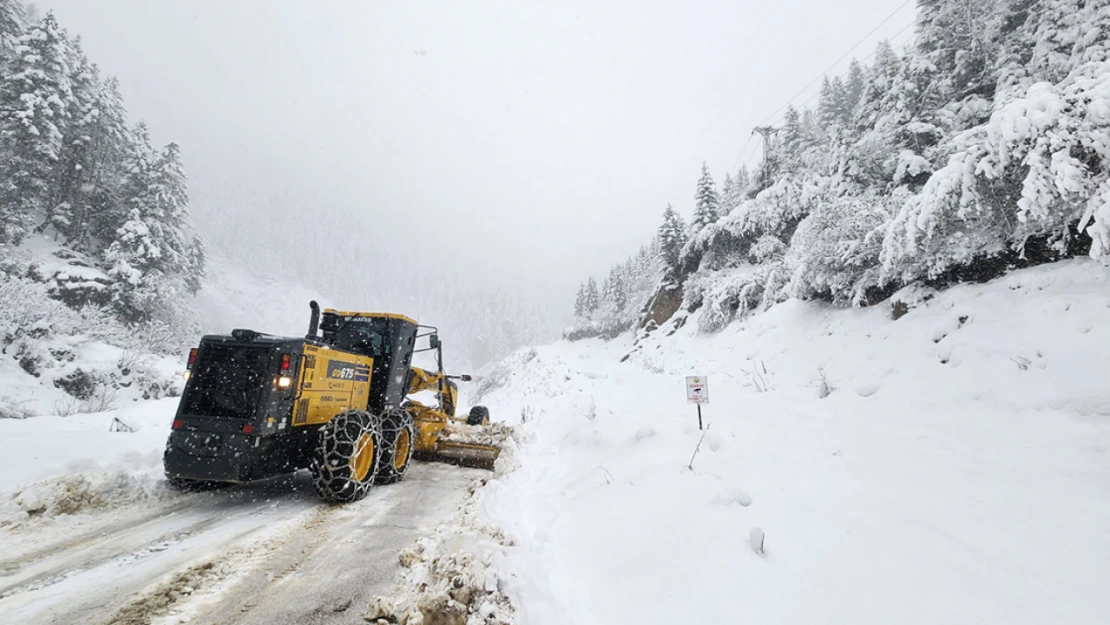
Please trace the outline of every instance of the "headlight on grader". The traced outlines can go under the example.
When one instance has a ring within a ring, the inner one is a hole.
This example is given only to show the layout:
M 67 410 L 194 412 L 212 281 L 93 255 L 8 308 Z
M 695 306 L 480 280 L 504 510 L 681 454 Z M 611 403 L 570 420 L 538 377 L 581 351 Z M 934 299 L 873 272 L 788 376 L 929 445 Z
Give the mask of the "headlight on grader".
M 279 376 L 277 382 L 278 387 L 282 389 L 286 389 L 290 387 L 292 382 L 292 378 L 287 376 Z

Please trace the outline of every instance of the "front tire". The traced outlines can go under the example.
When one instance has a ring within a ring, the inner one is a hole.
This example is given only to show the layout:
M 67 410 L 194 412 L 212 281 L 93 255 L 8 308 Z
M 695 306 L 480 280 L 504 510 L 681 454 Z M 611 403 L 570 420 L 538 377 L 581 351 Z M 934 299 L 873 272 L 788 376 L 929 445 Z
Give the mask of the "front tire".
M 310 469 L 316 491 L 326 502 L 345 503 L 356 501 L 366 496 L 375 481 L 382 449 L 382 438 L 379 419 L 365 411 L 349 410 L 337 415 L 322 427 L 319 433 L 319 440 L 310 463 Z
M 487 407 L 483 406 L 473 406 L 469 413 L 466 421 L 468 425 L 488 425 L 489 421 L 489 411 Z
M 391 484 L 403 478 L 408 469 L 414 450 L 416 436 L 413 416 L 407 410 L 396 409 L 386 414 L 382 421 L 382 441 L 383 452 L 376 480 L 377 484 Z

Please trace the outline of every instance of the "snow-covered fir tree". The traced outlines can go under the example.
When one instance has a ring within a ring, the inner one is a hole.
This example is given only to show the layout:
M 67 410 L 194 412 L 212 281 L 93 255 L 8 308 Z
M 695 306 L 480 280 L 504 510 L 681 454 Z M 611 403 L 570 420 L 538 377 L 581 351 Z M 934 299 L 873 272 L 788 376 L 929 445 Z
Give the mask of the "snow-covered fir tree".
M 669 203 L 663 213 L 663 220 L 657 231 L 657 239 L 659 243 L 660 255 L 665 274 L 665 279 L 673 281 L 678 279 L 680 267 L 680 256 L 683 248 L 686 244 L 687 238 L 687 227 L 680 216 Z
M 729 195 L 722 197 L 723 209 L 722 216 L 726 215 L 741 204 L 744 200 L 748 199 L 748 195 L 751 187 L 751 179 L 746 165 L 741 164 L 733 178 L 733 186 Z
M 603 302 L 618 311 L 623 309 L 627 303 L 629 292 L 628 278 L 625 271 L 624 267 L 617 265 L 611 268 L 610 273 L 606 281 L 606 288 L 603 295 Z
M 596 282 L 593 277 L 589 277 L 586 283 L 583 301 L 583 309 L 588 314 L 592 313 L 597 310 L 600 304 L 600 296 Z
M 73 106 L 69 67 L 67 63 L 67 41 L 51 12 L 40 22 L 32 26 L 18 39 L 8 71 L 0 80 L 0 164 L 0 242 L 19 243 L 49 208 L 54 197 L 54 181 L 66 125 Z
M 574 308 L 574 314 L 576 318 L 582 317 L 587 314 L 586 306 L 585 283 L 583 283 L 578 287 Z
M 693 232 L 698 232 L 707 226 L 716 222 L 720 216 L 720 202 L 716 186 L 705 162 L 703 162 L 701 175 L 698 181 L 695 194 L 695 203 L 694 214 L 691 226 Z
M 25 7 L 17 0 L 0 0 L 0 68 L 5 74 L 9 71 L 8 66 L 14 56 L 15 49 L 25 29 L 27 17 Z
M 152 314 L 158 296 L 174 291 L 177 284 L 194 285 L 198 282 L 196 271 L 203 269 L 194 265 L 197 258 L 193 235 L 188 230 L 187 189 L 178 146 L 172 143 L 158 153 L 152 148 L 146 126 L 140 123 L 133 132 L 133 152 L 129 160 L 128 175 L 121 191 L 121 199 L 128 210 L 127 218 L 117 231 L 118 236 L 105 253 L 106 260 L 111 263 L 110 275 L 115 279 L 114 300 L 120 313 L 141 320 Z

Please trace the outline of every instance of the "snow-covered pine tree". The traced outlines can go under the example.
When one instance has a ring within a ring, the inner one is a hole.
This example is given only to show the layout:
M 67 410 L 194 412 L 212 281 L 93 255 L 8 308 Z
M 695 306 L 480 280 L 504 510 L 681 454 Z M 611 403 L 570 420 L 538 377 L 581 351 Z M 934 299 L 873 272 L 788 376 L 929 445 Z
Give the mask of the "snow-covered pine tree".
M 596 282 L 592 276 L 587 280 L 584 301 L 584 308 L 587 314 L 590 314 L 597 310 L 600 304 L 600 296 Z
M 817 121 L 824 134 L 833 142 L 839 141 L 843 136 L 845 127 L 850 116 L 849 96 L 842 80 L 838 77 L 830 79 L 826 77 L 822 82 L 818 100 Z
M 117 79 L 111 76 L 100 85 L 95 98 L 97 113 L 88 144 L 91 160 L 94 166 L 88 180 L 89 184 L 87 213 L 77 212 L 73 228 L 78 237 L 75 245 L 81 248 L 104 250 L 114 241 L 117 229 L 127 220 L 129 212 L 122 198 L 122 186 L 127 177 L 132 140 L 131 130 L 127 127 L 126 114 Z
M 727 215 L 733 207 L 728 202 L 735 197 L 735 183 L 730 173 L 726 172 L 725 178 L 722 184 L 720 195 L 720 210 L 721 216 Z
M 160 204 L 164 211 L 162 219 L 166 227 L 164 236 L 172 262 L 168 266 L 175 282 L 179 281 L 195 293 L 204 275 L 204 244 L 194 230 L 188 207 L 189 200 L 187 180 L 178 143 L 171 142 L 163 148 L 156 163 Z
M 1095 1 L 1073 0 L 1042 0 L 1029 8 L 1027 29 L 1030 33 L 1026 40 L 1031 47 L 1028 68 L 1033 81 L 1059 82 L 1083 63 L 1107 59 L 1109 42 L 1106 33 L 1110 25 L 1110 10 L 1104 0 Z
M 586 298 L 585 291 L 586 287 L 584 282 L 578 287 L 574 308 L 574 314 L 576 318 L 583 318 L 586 314 Z
M 734 179 L 734 187 L 737 197 L 733 207 L 737 206 L 742 202 L 750 197 L 750 193 L 752 184 L 751 176 L 745 164 L 741 164 L 738 169 Z
M 716 186 L 705 162 L 703 162 L 701 175 L 696 186 L 694 215 L 691 227 L 693 233 L 697 233 L 706 226 L 716 222 L 720 217 L 720 202 Z
M 97 68 L 91 64 L 83 51 L 79 37 L 67 49 L 70 85 L 73 98 L 69 121 L 66 125 L 60 146 L 53 187 L 53 195 L 39 230 L 52 227 L 71 245 L 85 238 L 89 205 L 89 192 L 94 188 L 91 181 L 96 169 L 92 149 L 92 141 L 95 134 L 99 113 L 97 98 L 100 82 Z
M 864 90 L 866 81 L 865 71 L 862 64 L 858 60 L 853 59 L 850 64 L 847 77 L 845 81 L 845 110 L 848 114 L 848 120 L 852 119 Z
M 608 280 L 608 285 L 609 289 L 607 297 L 617 312 L 623 311 L 628 301 L 628 282 L 624 263 L 611 268 Z
M 195 294 L 200 291 L 206 276 L 207 252 L 203 239 L 195 235 L 187 246 L 186 255 L 186 265 L 184 274 L 185 286 L 190 293 Z
M 118 314 L 131 321 L 141 321 L 149 318 L 155 313 L 159 297 L 177 294 L 180 289 L 199 284 L 204 265 L 197 266 L 196 237 L 190 233 L 187 190 L 178 145 L 171 143 L 159 153 L 152 149 L 146 125 L 140 124 L 135 128 L 127 175 L 120 197 L 129 210 L 127 220 L 117 229 L 117 238 L 105 251 L 105 260 L 112 264 L 109 273 L 114 279 L 113 300 Z
M 679 276 L 681 252 L 687 241 L 686 227 L 680 215 L 668 204 L 663 214 L 663 221 L 658 230 L 657 239 L 659 243 L 660 255 L 664 270 L 664 279 L 670 281 L 676 281 Z
M 1031 73 L 1030 62 L 1034 49 L 1032 29 L 1028 28 L 1033 8 L 1046 4 L 1041 0 L 1006 0 L 1001 7 L 997 32 L 998 48 L 995 60 L 996 68 L 993 73 L 998 77 L 996 88 L 996 97 L 1008 98 L 1007 94 L 1016 88 L 1028 85 Z
M 20 242 L 51 204 L 55 173 L 69 112 L 73 107 L 67 62 L 67 41 L 51 12 L 42 21 L 32 26 L 17 41 L 16 54 L 7 73 L 0 80 L 0 169 L 0 242 Z
M 20 0 L 0 0 L 0 68 L 6 76 L 9 64 L 15 55 L 15 49 L 18 44 L 19 39 L 24 33 L 27 18 L 25 9 Z
M 741 165 L 735 177 L 726 174 L 726 179 L 722 188 L 721 199 L 721 216 L 723 217 L 729 214 L 746 199 L 747 188 L 749 184 L 747 171 L 745 167 Z
M 848 147 L 839 168 L 853 182 L 865 188 L 884 188 L 890 185 L 897 166 L 897 156 L 900 150 L 897 135 L 903 121 L 900 113 L 893 109 L 895 100 L 891 93 L 894 86 L 900 80 L 901 60 L 887 41 L 879 41 L 874 53 L 875 61 L 865 72 L 863 90 L 850 122 L 852 142 Z
M 803 164 L 801 159 L 802 153 L 806 146 L 805 137 L 798 111 L 792 105 L 788 105 L 784 115 L 782 127 L 775 145 L 776 155 L 776 161 L 783 172 L 795 171 L 801 168 Z
M 856 107 L 854 122 L 857 134 L 861 134 L 874 128 L 879 119 L 880 108 L 887 97 L 901 70 L 901 61 L 888 40 L 880 40 L 876 46 L 873 63 L 866 74 L 862 93 Z
M 994 67 L 994 58 L 997 52 L 995 31 L 1000 23 L 999 16 L 1001 7 L 1008 0 L 918 0 L 916 50 L 914 70 L 925 83 L 919 82 L 925 97 L 923 105 L 931 110 L 947 102 L 959 102 L 973 94 L 985 98 L 993 98 L 995 83 L 991 71 Z

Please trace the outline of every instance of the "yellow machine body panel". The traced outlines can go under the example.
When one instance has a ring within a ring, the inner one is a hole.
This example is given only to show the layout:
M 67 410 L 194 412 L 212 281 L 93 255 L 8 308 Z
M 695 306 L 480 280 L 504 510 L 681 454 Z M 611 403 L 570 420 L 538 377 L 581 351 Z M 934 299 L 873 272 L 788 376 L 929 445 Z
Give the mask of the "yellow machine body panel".
M 431 453 L 436 451 L 436 447 L 439 440 L 440 433 L 445 429 L 448 420 L 442 412 L 418 402 L 410 400 L 407 405 L 407 410 L 413 415 L 416 434 L 415 449 L 419 452 Z
M 376 318 L 399 319 L 415 325 L 419 325 L 417 321 L 405 315 L 394 313 L 366 312 L 340 311 L 329 308 L 322 311 L 326 314 L 334 314 L 341 318 Z
M 455 419 L 458 395 L 457 385 L 442 374 L 417 367 L 411 367 L 409 395 L 425 391 L 435 391 L 440 404 L 438 410 L 451 419 Z
M 336 415 L 348 409 L 366 410 L 369 397 L 373 358 L 343 351 L 314 345 L 305 345 L 297 396 L 292 423 L 293 427 L 325 424 Z

